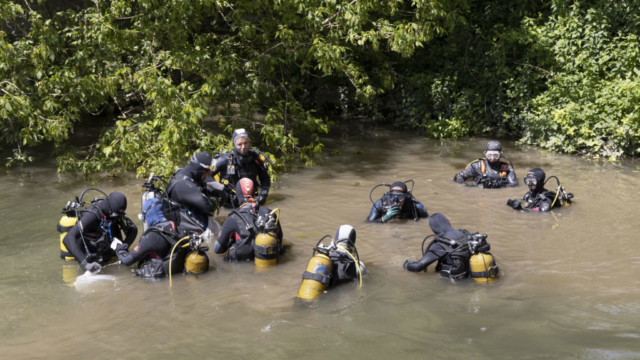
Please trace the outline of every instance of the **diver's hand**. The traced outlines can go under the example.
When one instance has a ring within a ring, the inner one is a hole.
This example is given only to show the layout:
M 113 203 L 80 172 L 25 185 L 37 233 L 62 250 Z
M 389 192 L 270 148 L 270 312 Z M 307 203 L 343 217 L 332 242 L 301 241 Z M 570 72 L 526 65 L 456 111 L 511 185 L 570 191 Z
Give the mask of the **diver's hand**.
M 101 271 L 102 270 L 102 266 L 99 263 L 95 262 L 85 262 L 81 265 L 88 271 L 92 272 L 92 273 Z
M 263 205 L 266 201 L 266 196 L 260 195 L 256 195 L 254 198 L 254 199 L 259 205 Z
M 509 199 L 506 204 L 516 210 L 522 210 L 522 206 L 520 202 L 517 200 L 513 200 Z
M 384 216 L 383 214 L 382 220 L 383 222 L 387 222 L 400 213 L 400 207 L 397 205 L 392 205 L 392 206 L 388 208 L 388 209 Z
M 123 242 L 117 238 L 114 237 L 112 242 L 111 242 L 110 246 L 112 250 L 116 251 L 118 247 L 119 246 L 123 244 Z

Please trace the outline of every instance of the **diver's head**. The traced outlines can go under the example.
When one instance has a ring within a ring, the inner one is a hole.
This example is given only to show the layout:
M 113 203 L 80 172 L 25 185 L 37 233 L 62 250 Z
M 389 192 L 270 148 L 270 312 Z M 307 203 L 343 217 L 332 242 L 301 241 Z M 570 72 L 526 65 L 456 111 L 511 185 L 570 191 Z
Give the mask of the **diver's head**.
M 195 177 L 194 181 L 202 181 L 211 174 L 211 170 L 215 167 L 214 161 L 210 154 L 203 152 L 199 152 L 194 154 L 187 166 L 189 170 L 193 171 Z
M 391 203 L 394 205 L 402 206 L 407 196 L 408 191 L 407 186 L 404 182 L 399 181 L 393 183 L 390 188 L 390 191 L 386 194 Z
M 527 174 L 524 180 L 525 184 L 533 193 L 537 193 L 543 188 L 546 176 L 543 170 L 539 168 L 532 168 Z
M 492 140 L 487 143 L 486 147 L 485 152 L 484 151 L 485 156 L 490 163 L 493 163 L 498 162 L 502 155 L 502 147 L 500 143 L 498 141 Z
M 343 244 L 346 250 L 351 251 L 353 246 L 355 245 L 356 239 L 356 232 L 354 228 L 350 225 L 340 225 L 336 232 L 335 239 L 336 246 L 337 245 Z
M 238 199 L 239 204 L 243 204 L 253 198 L 254 190 L 254 184 L 252 180 L 247 178 L 241 178 L 236 185 L 236 195 Z
M 234 149 L 241 155 L 247 155 L 250 147 L 250 139 L 248 134 L 245 129 L 238 129 L 234 131 L 232 139 L 234 144 Z
M 127 201 L 125 195 L 120 192 L 113 192 L 108 195 L 104 202 L 106 207 L 102 209 L 103 211 L 108 217 L 113 218 L 123 216 L 125 215 L 125 211 L 127 207 Z

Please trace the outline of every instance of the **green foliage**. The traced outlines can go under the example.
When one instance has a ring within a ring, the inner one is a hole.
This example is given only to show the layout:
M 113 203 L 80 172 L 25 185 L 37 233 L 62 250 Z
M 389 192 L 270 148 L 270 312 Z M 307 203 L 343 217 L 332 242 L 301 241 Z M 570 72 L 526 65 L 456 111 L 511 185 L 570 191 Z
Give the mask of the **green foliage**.
M 553 76 L 548 82 L 548 90 L 530 101 L 531 109 L 524 115 L 525 123 L 524 142 L 563 152 L 575 152 L 617 159 L 625 155 L 636 156 L 640 153 L 640 47 L 637 34 L 629 32 L 629 25 L 619 29 L 619 16 L 626 16 L 638 23 L 640 10 L 607 3 L 595 8 L 589 8 L 576 4 L 539 25 L 532 21 L 527 25 L 539 38 L 540 43 L 553 50 L 555 63 Z
M 216 0 L 130 0 L 85 2 L 85 8 L 52 9 L 46 0 L 17 3 L 0 0 L 0 22 L 4 25 L 0 37 L 0 118 L 1 144 L 16 147 L 52 142 L 56 147 L 60 171 L 82 172 L 86 174 L 136 169 L 140 176 L 151 171 L 167 174 L 184 163 L 193 152 L 219 150 L 230 144 L 222 129 L 229 125 L 247 127 L 261 139 L 256 145 L 278 157 L 278 169 L 283 169 L 300 159 L 308 165 L 323 147 L 319 135 L 328 132 L 329 123 L 315 115 L 309 100 L 313 95 L 306 87 L 318 78 L 328 80 L 335 90 L 344 81 L 352 88 L 350 101 L 366 103 L 382 92 L 361 56 L 366 52 L 394 53 L 409 58 L 415 50 L 463 20 L 457 13 L 464 3 L 424 0 L 415 1 L 257 0 L 224 1 Z M 107 125 L 86 152 L 79 153 L 70 136 L 80 123 L 92 122 L 97 114 L 117 117 L 116 121 Z M 18 163 L 27 160 L 19 154 L 10 163 Z M 384 86 L 392 86 L 389 74 L 385 78 Z
M 321 138 L 332 124 L 319 114 L 367 117 L 403 128 L 420 129 L 435 138 L 460 138 L 482 134 L 517 138 L 552 150 L 615 158 L 639 155 L 640 127 L 638 116 L 640 3 L 636 0 L 627 2 L 505 1 L 469 2 L 465 0 L 237 0 L 129 0 L 84 2 L 84 6 L 55 9 L 46 1 L 0 2 L 0 147 L 11 149 L 8 167 L 34 160 L 24 149 L 53 143 L 60 171 L 91 173 L 136 170 L 140 176 L 152 171 L 168 175 L 195 151 L 218 151 L 231 148 L 228 136 L 235 127 L 245 127 L 252 133 L 253 143 L 276 159 L 275 171 L 286 170 L 298 162 L 310 164 L 323 148 Z M 73 132 L 97 123 L 102 130 L 96 137 L 85 139 Z

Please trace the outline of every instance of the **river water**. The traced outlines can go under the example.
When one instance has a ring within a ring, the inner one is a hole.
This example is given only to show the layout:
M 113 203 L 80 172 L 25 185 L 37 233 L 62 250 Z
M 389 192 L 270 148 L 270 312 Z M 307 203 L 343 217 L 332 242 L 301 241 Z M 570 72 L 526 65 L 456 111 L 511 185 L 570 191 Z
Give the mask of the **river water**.
M 107 192 L 121 190 L 129 198 L 129 215 L 138 224 L 142 180 L 127 176 L 90 182 L 67 175 L 58 175 L 51 160 L 0 177 L 0 211 L 5 227 L 0 239 L 0 349 L 3 359 L 117 359 L 187 358 L 236 359 L 420 358 L 529 359 L 543 358 L 616 359 L 640 358 L 640 251 L 636 245 L 640 224 L 637 215 L 640 181 L 638 160 L 615 165 L 502 143 L 514 164 L 520 181 L 530 167 L 542 167 L 548 175 L 557 175 L 575 198 L 574 205 L 549 214 L 519 213 L 504 205 L 508 198 L 520 198 L 526 191 L 525 187 L 491 190 L 460 186 L 452 181 L 452 176 L 481 154 L 487 139 L 456 141 L 427 140 L 414 135 L 371 129 L 354 129 L 326 140 L 328 153 L 320 165 L 279 176 L 268 207 L 280 208 L 285 244 L 292 246 L 277 267 L 257 274 L 252 263 L 230 264 L 211 252 L 212 271 L 199 277 L 177 275 L 170 290 L 168 281 L 146 282 L 134 277 L 126 266 L 109 266 L 95 281 L 74 283 L 78 263 L 66 263 L 59 258 L 59 236 L 55 229 L 61 207 L 90 184 Z M 370 209 L 369 190 L 378 183 L 415 179 L 415 196 L 425 204 L 429 213 L 443 212 L 455 227 L 486 233 L 502 275 L 494 285 L 478 285 L 471 281 L 450 282 L 433 273 L 407 273 L 400 267 L 405 259 L 419 260 L 421 240 L 431 233 L 427 221 L 395 221 L 385 225 L 364 223 Z M 314 305 L 300 306 L 294 299 L 316 240 L 327 233 L 333 235 L 340 224 L 351 224 L 357 229 L 357 249 L 368 270 L 362 290 L 349 283 L 331 289 Z M 341 156 L 328 156 L 333 149 L 341 152 Z M 217 218 L 224 219 L 226 209 Z

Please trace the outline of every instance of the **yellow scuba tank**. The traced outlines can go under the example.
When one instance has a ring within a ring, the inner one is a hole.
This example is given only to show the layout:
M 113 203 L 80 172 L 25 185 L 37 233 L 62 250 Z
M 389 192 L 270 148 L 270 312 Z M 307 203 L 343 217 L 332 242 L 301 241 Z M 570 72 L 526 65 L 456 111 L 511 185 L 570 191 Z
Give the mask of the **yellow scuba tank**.
M 185 269 L 187 273 L 194 274 L 199 274 L 207 272 L 209 269 L 209 259 L 207 255 L 204 251 L 194 250 L 189 253 L 186 257 L 185 262 Z
M 67 249 L 63 243 L 63 239 L 64 239 L 68 232 L 77 222 L 77 218 L 64 215 L 61 219 L 57 226 L 57 229 L 60 234 L 60 258 L 66 261 L 71 261 L 75 259 L 72 255 Z
M 484 284 L 493 283 L 498 276 L 499 269 L 495 262 L 494 257 L 489 253 L 478 253 L 473 255 L 472 255 L 469 261 L 470 265 L 470 275 L 477 283 Z
M 309 261 L 306 270 L 303 275 L 303 279 L 297 297 L 304 300 L 315 300 L 320 294 L 324 292 L 329 283 L 331 272 L 332 274 L 332 265 L 330 259 L 326 254 L 316 253 Z
M 277 264 L 279 252 L 278 239 L 275 234 L 271 233 L 263 233 L 258 234 L 255 239 L 255 246 L 254 248 L 255 252 L 254 261 L 256 268 L 265 268 L 274 266 Z

